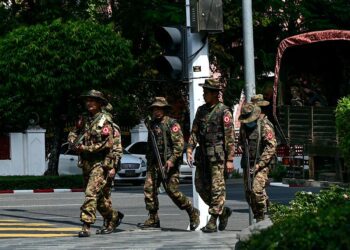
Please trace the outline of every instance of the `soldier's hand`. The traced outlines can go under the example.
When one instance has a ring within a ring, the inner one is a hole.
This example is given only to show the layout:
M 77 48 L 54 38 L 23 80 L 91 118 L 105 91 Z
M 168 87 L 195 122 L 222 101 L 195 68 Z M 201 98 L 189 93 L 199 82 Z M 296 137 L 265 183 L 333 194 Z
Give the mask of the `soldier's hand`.
M 188 164 L 192 169 L 193 167 L 193 157 L 192 152 L 188 151 L 187 151 L 187 160 Z
M 255 166 L 255 173 L 257 173 L 260 169 L 260 167 L 257 163 Z
M 166 163 L 166 168 L 168 172 L 170 169 L 170 168 L 174 167 L 174 163 L 172 161 L 168 160 Z
M 226 169 L 228 173 L 232 173 L 234 169 L 234 165 L 232 161 L 227 161 L 226 164 Z
M 114 178 L 114 177 L 116 173 L 116 172 L 115 168 L 113 168 L 109 170 L 108 175 L 110 178 Z
M 74 152 L 81 153 L 83 150 L 83 145 L 82 144 L 78 144 L 78 145 L 73 146 L 72 150 L 76 151 Z

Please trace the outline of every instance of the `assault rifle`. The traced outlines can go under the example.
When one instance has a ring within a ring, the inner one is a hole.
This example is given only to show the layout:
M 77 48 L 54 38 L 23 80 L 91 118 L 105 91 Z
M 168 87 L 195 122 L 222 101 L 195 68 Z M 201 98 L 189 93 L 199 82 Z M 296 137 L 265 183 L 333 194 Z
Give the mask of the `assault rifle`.
M 249 144 L 247 139 L 245 139 L 244 144 L 244 150 L 246 161 L 246 165 L 245 169 L 247 178 L 247 189 L 249 194 L 248 198 L 249 202 L 248 201 L 249 211 L 249 225 L 252 225 L 253 223 L 253 214 L 251 206 L 252 202 L 251 197 L 253 186 L 254 173 L 254 169 L 251 169 L 250 163 L 249 148 Z
M 150 120 L 149 118 L 146 123 L 145 123 L 151 138 L 153 152 L 155 157 L 156 157 L 156 164 L 157 172 L 160 173 L 161 177 L 161 183 L 163 186 L 166 192 L 168 192 L 167 181 L 166 183 L 167 177 L 164 167 L 165 168 L 162 162 L 157 144 L 156 139 L 151 127 Z
M 85 137 L 86 132 L 90 130 L 95 124 L 98 120 L 99 121 L 103 114 L 102 115 L 102 111 L 93 121 L 90 125 L 89 127 L 82 131 L 83 132 L 79 134 L 73 143 L 69 143 L 69 145 L 68 150 L 63 154 L 67 154 L 69 151 L 73 150 L 78 147 L 79 144 L 82 144 L 83 140 Z

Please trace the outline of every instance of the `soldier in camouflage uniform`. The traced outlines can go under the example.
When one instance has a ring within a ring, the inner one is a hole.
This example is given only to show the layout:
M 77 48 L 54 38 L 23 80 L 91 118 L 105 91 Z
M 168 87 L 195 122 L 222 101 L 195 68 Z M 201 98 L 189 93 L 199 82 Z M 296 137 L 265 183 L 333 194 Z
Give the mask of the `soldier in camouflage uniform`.
M 114 124 L 111 115 L 107 112 L 102 110 L 108 103 L 101 92 L 92 89 L 88 94 L 82 96 L 85 100 L 86 107 L 89 113 L 89 115 L 82 127 L 77 127 L 69 133 L 68 140 L 72 149 L 79 153 L 80 158 L 79 165 L 82 168 L 85 188 L 85 199 L 84 203 L 81 207 L 81 213 L 80 218 L 83 223 L 82 229 L 77 236 L 82 237 L 90 237 L 90 225 L 94 223 L 96 219 L 96 210 L 98 210 L 103 217 L 106 224 L 98 231 L 102 234 L 107 234 L 112 233 L 121 222 L 124 215 L 112 208 L 111 191 L 111 187 L 114 180 L 115 168 L 122 155 L 121 138 L 118 126 Z
M 206 226 L 202 228 L 202 232 L 217 232 L 217 219 L 219 216 L 219 230 L 221 231 L 225 229 L 227 225 L 228 219 L 232 212 L 230 208 L 224 207 L 226 192 L 224 172 L 225 168 L 228 173 L 232 172 L 234 168 L 233 164 L 234 152 L 234 128 L 231 110 L 219 100 L 219 93 L 222 89 L 222 85 L 218 80 L 208 79 L 202 85 L 204 92 L 204 99 L 206 103 L 198 108 L 193 124 L 191 134 L 187 148 L 187 156 L 188 162 L 193 162 L 194 159 L 197 164 L 195 178 L 195 183 L 196 189 L 202 199 L 209 207 L 209 213 L 211 216 Z M 194 158 L 192 153 L 198 142 Z
M 244 170 L 244 182 L 246 198 L 253 211 L 254 217 L 257 222 L 264 219 L 268 200 L 265 188 L 268 180 L 269 166 L 273 158 L 276 151 L 277 142 L 276 141 L 274 127 L 272 123 L 267 118 L 267 116 L 261 116 L 261 111 L 260 107 L 251 103 L 243 105 L 239 119 L 241 123 L 239 144 L 241 145 L 243 151 L 243 155 L 241 164 L 242 168 L 249 167 L 252 175 L 252 186 L 250 192 L 250 187 L 248 187 L 248 172 Z M 249 162 L 247 162 L 247 158 L 246 153 L 249 154 Z
M 179 166 L 182 160 L 184 141 L 180 125 L 176 120 L 169 117 L 164 113 L 168 110 L 170 106 L 164 97 L 156 97 L 154 102 L 150 107 L 152 110 L 153 118 L 148 124 L 148 128 L 153 131 L 163 165 L 167 173 L 166 184 L 167 182 L 167 192 L 169 196 L 178 207 L 182 210 L 186 210 L 190 219 L 190 229 L 195 230 L 199 224 L 199 210 L 193 207 L 191 202 L 183 193 L 179 191 Z M 161 175 L 156 168 L 157 161 L 153 152 L 153 148 L 149 132 L 148 143 L 148 147 L 146 157 L 148 166 L 144 189 L 146 208 L 149 212 L 149 218 L 143 223 L 138 224 L 139 227 L 144 228 L 160 228 L 160 221 L 158 216 L 159 204 L 157 191 L 161 182 Z

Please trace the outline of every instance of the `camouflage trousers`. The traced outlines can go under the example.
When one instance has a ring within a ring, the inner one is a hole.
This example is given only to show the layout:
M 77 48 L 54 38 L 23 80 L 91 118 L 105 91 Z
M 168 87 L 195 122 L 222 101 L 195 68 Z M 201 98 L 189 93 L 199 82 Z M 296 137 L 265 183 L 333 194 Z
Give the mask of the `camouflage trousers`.
M 157 172 L 155 166 L 149 166 L 147 171 L 146 178 L 144 186 L 144 192 L 146 208 L 149 211 L 159 211 L 158 189 L 160 185 L 161 181 L 161 176 Z M 169 196 L 176 205 L 182 210 L 187 209 L 192 207 L 191 201 L 183 193 L 179 191 L 179 170 L 178 166 L 174 166 L 174 167 L 170 169 L 168 173 L 166 182 L 168 187 L 168 192 L 167 192 Z
M 113 182 L 112 178 L 108 178 L 106 182 L 106 174 L 107 174 L 100 164 L 97 163 L 98 165 L 92 168 L 83 168 L 83 172 L 85 192 L 85 199 L 83 204 L 80 209 L 81 211 L 80 217 L 81 221 L 86 223 L 93 224 L 96 220 L 96 210 L 102 215 L 104 219 L 111 219 L 118 216 L 118 212 L 112 208 L 111 189 Z M 84 169 L 92 169 L 89 171 L 84 172 Z
M 199 194 L 202 199 L 209 207 L 209 214 L 218 215 L 222 213 L 224 207 L 226 196 L 226 190 L 224 172 L 224 163 L 213 162 L 209 162 L 205 169 L 203 167 L 199 166 L 196 167 L 195 180 L 195 184 L 196 190 Z
M 268 179 L 269 168 L 265 167 L 265 168 L 257 172 L 255 176 L 254 177 L 252 184 L 252 190 L 250 193 L 248 186 L 248 182 L 247 173 L 248 172 L 244 171 L 244 178 L 245 196 L 247 201 L 250 205 L 255 216 L 263 214 L 266 210 L 268 197 L 265 189 Z

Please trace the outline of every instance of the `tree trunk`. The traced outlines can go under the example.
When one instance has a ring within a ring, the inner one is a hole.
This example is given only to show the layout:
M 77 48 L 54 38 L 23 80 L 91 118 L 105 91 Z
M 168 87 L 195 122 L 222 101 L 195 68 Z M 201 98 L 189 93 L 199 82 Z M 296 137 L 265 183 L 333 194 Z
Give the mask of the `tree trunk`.
M 48 168 L 45 172 L 44 175 L 46 175 L 57 176 L 58 174 L 59 154 L 60 155 L 61 144 L 64 134 L 64 122 L 60 119 L 59 118 L 54 129 L 54 134 L 52 143 L 52 147 L 50 151 L 49 157 Z

